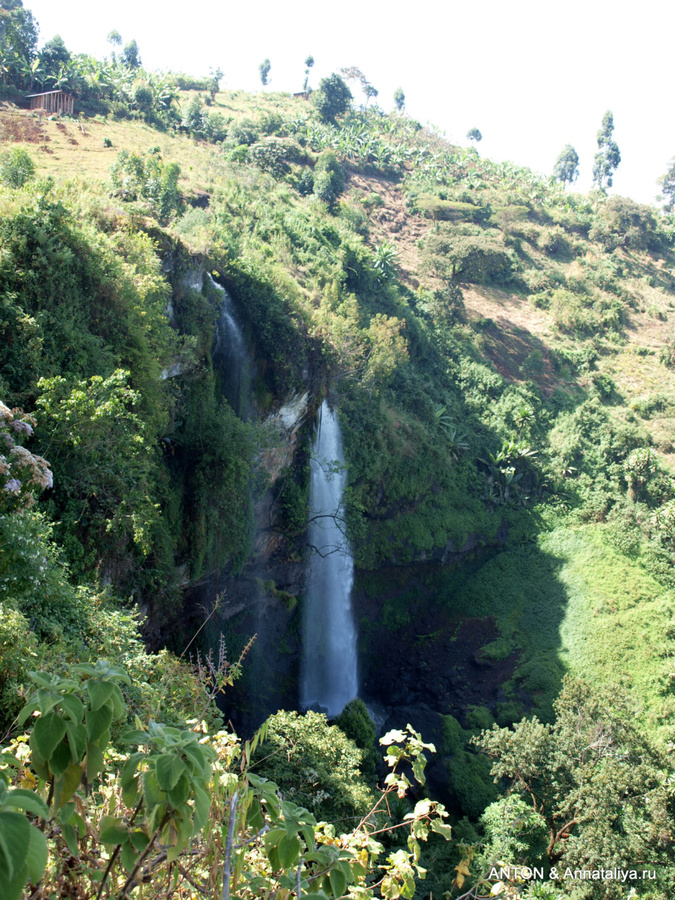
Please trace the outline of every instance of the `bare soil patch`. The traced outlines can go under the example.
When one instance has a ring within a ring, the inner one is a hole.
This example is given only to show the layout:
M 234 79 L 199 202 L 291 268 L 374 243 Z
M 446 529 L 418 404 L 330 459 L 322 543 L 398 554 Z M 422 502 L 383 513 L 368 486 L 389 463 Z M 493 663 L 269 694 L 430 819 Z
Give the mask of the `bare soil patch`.
M 44 139 L 42 126 L 39 119 L 27 112 L 15 109 L 0 109 L 0 140 L 15 143 L 42 143 Z
M 403 192 L 399 184 L 382 176 L 368 175 L 352 172 L 347 175 L 347 188 L 356 195 L 356 199 L 376 193 L 383 199 L 383 205 L 373 208 L 369 214 L 371 245 L 376 246 L 386 240 L 394 245 L 398 253 L 398 263 L 399 273 L 405 283 L 414 288 L 418 287 L 420 283 L 419 277 L 420 255 L 417 244 L 427 231 L 429 223 L 410 214 L 407 209 Z

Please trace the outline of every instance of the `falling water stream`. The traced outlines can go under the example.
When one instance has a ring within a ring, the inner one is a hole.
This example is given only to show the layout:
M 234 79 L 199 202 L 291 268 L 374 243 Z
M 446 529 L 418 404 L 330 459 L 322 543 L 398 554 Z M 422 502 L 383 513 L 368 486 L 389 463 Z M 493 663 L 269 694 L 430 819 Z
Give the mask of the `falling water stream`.
M 251 360 L 241 328 L 237 320 L 232 299 L 226 290 L 207 274 L 209 280 L 212 286 L 222 297 L 221 313 L 216 324 L 216 335 L 213 358 L 223 381 L 223 393 L 237 415 L 244 420 L 249 420 L 251 400 Z
M 346 480 L 341 432 L 337 416 L 324 400 L 320 410 L 317 431 L 312 444 L 309 504 L 309 540 L 311 551 L 308 567 L 304 620 L 300 702 L 303 709 L 317 709 L 332 717 L 337 716 L 358 691 L 356 635 L 351 606 L 354 562 L 344 530 L 342 507 L 342 498 Z

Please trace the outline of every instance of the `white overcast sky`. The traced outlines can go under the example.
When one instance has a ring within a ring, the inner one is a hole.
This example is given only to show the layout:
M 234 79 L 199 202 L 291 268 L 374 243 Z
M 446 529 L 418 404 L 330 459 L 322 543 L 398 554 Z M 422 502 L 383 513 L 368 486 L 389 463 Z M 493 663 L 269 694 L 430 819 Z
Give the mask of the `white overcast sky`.
M 657 180 L 675 155 L 675 121 L 672 114 L 672 39 L 675 23 L 675 4 L 654 0 L 631 3 L 619 0 L 475 0 L 418 0 L 412 3 L 345 0 L 323 3 L 271 0 L 195 0 L 173 4 L 170 0 L 116 0 L 96 6 L 89 0 L 23 0 L 40 24 L 41 43 L 59 33 L 72 52 L 86 52 L 102 59 L 110 50 L 105 36 L 116 28 L 125 42 L 136 38 L 146 68 L 181 71 L 200 76 L 219 66 L 225 73 L 224 87 L 259 91 L 258 65 L 266 58 L 271 59 L 271 90 L 300 91 L 306 55 L 316 58 L 310 84 L 344 66 L 358 66 L 379 91 L 378 104 L 390 110 L 394 89 L 403 87 L 410 116 L 440 126 L 450 140 L 466 144 L 466 131 L 474 126 L 482 131 L 481 156 L 508 159 L 548 175 L 562 146 L 570 142 L 581 156 L 580 190 L 589 189 L 596 134 L 606 109 L 614 113 L 615 135 L 622 157 L 612 190 L 641 202 L 653 202 L 658 192 Z

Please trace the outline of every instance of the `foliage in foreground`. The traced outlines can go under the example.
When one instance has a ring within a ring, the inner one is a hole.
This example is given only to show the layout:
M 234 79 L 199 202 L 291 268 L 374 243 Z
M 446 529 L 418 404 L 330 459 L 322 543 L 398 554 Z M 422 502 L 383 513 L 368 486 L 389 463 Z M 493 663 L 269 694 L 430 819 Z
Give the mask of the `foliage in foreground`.
M 349 889 L 355 897 L 370 898 L 378 886 L 384 898 L 413 897 L 416 878 L 424 878 L 419 846 L 432 832 L 450 838 L 442 805 L 421 799 L 399 824 L 391 822 L 385 812 L 390 796 L 404 797 L 412 785 L 404 771 L 412 771 L 414 781 L 424 785 L 424 751 L 434 751 L 413 729 L 391 732 L 382 739 L 390 771 L 379 798 L 345 834 L 283 797 L 276 784 L 250 771 L 251 758 L 267 728 L 243 746 L 233 733 L 222 731 L 210 735 L 203 719 L 192 720 L 192 728 L 167 726 L 151 719 L 145 724 L 136 716 L 135 725 L 111 740 L 118 722 L 128 714 L 121 686 L 131 685 L 127 672 L 100 659 L 94 664 L 73 665 L 65 678 L 40 672 L 30 675 L 37 689 L 20 715 L 20 723 L 28 727 L 28 734 L 13 741 L 0 757 L 0 891 L 4 900 L 18 900 L 27 891 L 89 898 L 126 897 L 143 884 L 143 897 L 215 895 L 265 899 L 295 891 L 298 897 L 339 898 Z M 407 845 L 384 855 L 380 836 L 401 828 L 408 834 Z
M 493 761 L 492 775 L 507 788 L 508 796 L 487 808 L 482 820 L 489 838 L 480 861 L 486 869 L 499 864 L 542 866 L 548 874 L 570 870 L 630 869 L 655 871 L 661 891 L 672 890 L 674 818 L 672 776 L 668 756 L 653 745 L 638 722 L 634 705 L 624 696 L 593 688 L 578 679 L 566 678 L 555 704 L 556 719 L 553 725 L 545 725 L 536 718 L 522 720 L 512 730 L 495 726 L 475 741 Z M 622 888 L 608 879 L 602 885 L 574 886 L 575 896 L 611 898 L 623 896 Z M 651 889 L 649 881 L 640 893 Z

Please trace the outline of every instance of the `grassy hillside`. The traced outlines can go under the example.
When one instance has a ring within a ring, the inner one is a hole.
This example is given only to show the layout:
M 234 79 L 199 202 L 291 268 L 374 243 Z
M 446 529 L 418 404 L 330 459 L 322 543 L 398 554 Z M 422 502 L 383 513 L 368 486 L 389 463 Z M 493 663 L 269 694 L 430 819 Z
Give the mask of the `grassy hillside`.
M 159 237 L 154 217 L 165 230 L 160 245 L 179 240 L 188 252 L 206 257 L 232 291 L 261 365 L 255 392 L 260 415 L 299 388 L 308 371 L 340 401 L 351 477 L 348 518 L 360 566 L 413 561 L 460 549 L 473 534 L 489 542 L 505 527 L 509 544 L 542 529 L 540 508 L 557 528 L 568 522 L 600 523 L 603 535 L 669 587 L 667 518 L 671 496 L 672 420 L 675 396 L 668 318 L 674 303 L 670 219 L 622 198 L 575 195 L 518 167 L 482 160 L 475 151 L 452 147 L 404 116 L 354 112 L 338 125 L 322 123 L 309 102 L 273 94 L 217 93 L 206 107 L 199 93 L 185 90 L 178 95 L 180 121 L 197 108 L 222 125 L 219 141 L 201 139 L 187 128 L 158 130 L 138 118 L 43 119 L 7 106 L 1 114 L 3 133 L 33 155 L 37 177 L 56 179 L 50 194 L 114 233 L 130 225 Z M 282 530 L 302 521 L 303 492 L 290 489 L 306 477 L 297 468 L 284 479 Z M 172 171 L 175 194 L 153 195 L 146 184 Z
M 668 320 L 675 312 L 674 217 L 601 191 L 583 196 L 510 163 L 497 164 L 456 146 L 402 114 L 349 109 L 329 122 L 304 98 L 177 89 L 162 115 L 135 102 L 108 101 L 76 119 L 43 118 L 7 103 L 0 110 L 0 335 L 1 436 L 8 447 L 2 470 L 0 600 L 13 614 L 0 657 L 7 726 L 18 709 L 26 662 L 7 649 L 11 640 L 43 659 L 73 658 L 78 643 L 111 652 L 100 627 L 99 604 L 129 602 L 150 611 L 154 626 L 180 621 L 185 589 L 216 577 L 255 579 L 287 614 L 289 632 L 299 627 L 303 587 L 287 573 L 305 554 L 310 416 L 325 395 L 339 407 L 348 467 L 345 519 L 358 567 L 355 596 L 365 674 L 373 697 L 397 707 L 425 703 L 442 718 L 457 810 L 478 819 L 476 796 L 491 798 L 487 766 L 475 762 L 466 740 L 482 726 L 511 724 L 530 714 L 550 722 L 565 673 L 582 675 L 595 686 L 620 686 L 634 696 L 636 721 L 664 746 L 672 739 L 675 588 L 675 346 Z M 221 294 L 206 272 L 230 292 L 249 347 L 253 372 L 253 421 L 242 421 L 226 401 L 213 351 Z M 280 406 L 308 394 L 307 418 L 291 440 L 274 422 Z M 49 461 L 54 482 L 25 477 L 26 452 Z M 227 614 L 245 616 L 236 594 Z M 29 178 L 12 180 L 22 159 Z

